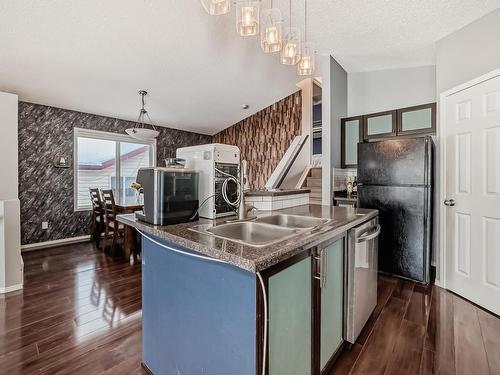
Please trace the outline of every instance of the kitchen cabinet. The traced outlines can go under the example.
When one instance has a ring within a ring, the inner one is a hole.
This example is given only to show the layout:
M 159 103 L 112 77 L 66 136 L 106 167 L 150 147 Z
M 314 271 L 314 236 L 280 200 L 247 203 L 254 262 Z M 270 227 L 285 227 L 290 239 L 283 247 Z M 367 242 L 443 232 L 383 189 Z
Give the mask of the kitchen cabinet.
M 382 138 L 393 137 L 397 135 L 397 111 L 393 110 L 391 111 L 387 111 L 370 114 L 363 116 L 363 132 L 365 141 Z
M 269 337 L 269 360 L 268 370 L 270 375 L 287 374 L 311 374 L 311 339 L 312 335 L 311 322 L 312 307 L 311 303 L 312 281 L 311 274 L 312 270 L 311 265 L 312 260 L 310 256 L 269 277 L 268 284 L 269 317 L 268 321 Z
M 268 344 L 267 359 L 268 375 L 297 374 L 305 375 L 309 374 L 313 375 L 328 374 L 344 342 L 344 272 L 345 234 L 331 239 L 312 248 L 308 251 L 262 273 L 267 292 L 268 320 Z
M 436 133 L 436 102 L 416 106 L 346 118 L 341 119 L 341 168 L 357 168 L 357 146 L 359 142 L 366 142 L 397 137 L 432 135 Z
M 318 310 L 320 315 L 319 319 L 320 355 L 320 366 L 321 374 L 328 374 L 338 351 L 343 341 L 344 301 L 344 238 L 340 238 L 329 244 L 318 248 L 318 254 L 320 258 L 319 289 L 320 287 L 319 300 L 320 307 Z
M 397 124 L 397 135 L 433 134 L 436 130 L 436 102 L 428 104 L 404 108 L 397 111 L 397 115 L 398 119 Z
M 357 144 L 363 141 L 362 116 L 353 117 L 347 118 L 341 120 L 341 164 L 342 168 L 355 168 L 357 165 Z

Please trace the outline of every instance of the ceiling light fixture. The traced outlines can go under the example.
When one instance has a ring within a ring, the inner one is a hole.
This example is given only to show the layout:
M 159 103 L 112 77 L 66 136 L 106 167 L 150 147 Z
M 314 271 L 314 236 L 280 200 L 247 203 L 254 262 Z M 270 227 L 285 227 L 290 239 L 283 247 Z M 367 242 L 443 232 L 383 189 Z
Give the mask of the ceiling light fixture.
M 236 4 L 236 25 L 237 31 L 240 36 L 253 36 L 259 34 L 259 17 L 260 1 L 244 0 L 239 0 Z
M 301 53 L 301 59 L 298 64 L 297 67 L 298 74 L 302 76 L 309 75 L 313 75 L 315 68 L 315 55 L 314 48 L 308 43 L 307 38 L 307 0 L 305 0 L 304 7 L 304 39 L 305 43 L 303 45 Z
M 136 123 L 133 128 L 129 128 L 125 130 L 127 134 L 136 139 L 144 141 L 151 141 L 155 139 L 159 134 L 159 132 L 153 124 L 151 119 L 145 107 L 145 97 L 148 93 L 144 90 L 140 90 L 139 94 L 141 97 L 141 104 L 142 104 L 138 119 Z M 147 129 L 144 121 L 146 117 L 151 125 L 152 129 Z
M 281 11 L 277 8 L 273 8 L 273 0 L 271 0 L 271 8 L 266 10 L 262 11 L 261 22 L 261 49 L 266 53 L 280 52 L 282 45 L 282 18 Z
M 230 0 L 201 0 L 201 2 L 204 8 L 208 14 L 216 16 L 216 15 L 220 15 L 227 14 L 230 10 Z
M 281 64 L 288 65 L 296 65 L 300 61 L 301 57 L 301 49 L 300 30 L 297 28 L 292 26 L 292 5 L 290 0 L 289 3 L 290 18 L 289 20 L 290 26 L 284 30 L 283 44 L 283 48 L 281 49 L 280 60 Z

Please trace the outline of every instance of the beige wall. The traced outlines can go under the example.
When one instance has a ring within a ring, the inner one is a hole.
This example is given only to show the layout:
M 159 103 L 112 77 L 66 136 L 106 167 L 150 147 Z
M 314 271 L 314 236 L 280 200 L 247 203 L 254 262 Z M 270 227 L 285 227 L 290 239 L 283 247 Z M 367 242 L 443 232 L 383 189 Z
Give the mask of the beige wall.
M 6 292 L 18 289 L 22 286 L 22 260 L 20 250 L 20 205 L 18 197 L 18 99 L 17 95 L 0 92 L 0 128 L 2 131 L 2 137 L 0 137 L 0 151 L 1 155 L 0 172 L 0 293 Z
M 2 131 L 2 135 L 0 138 L 0 153 L 1 157 L 0 170 L 0 200 L 18 199 L 18 193 L 18 130 L 17 126 L 18 122 L 18 99 L 17 95 L 0 92 L 0 128 Z
M 436 44 L 436 67 L 437 95 L 445 91 L 496 69 L 500 67 L 500 49 L 499 45 L 500 27 L 500 8 L 477 20 L 440 40 Z
M 348 116 L 354 116 L 424 104 L 436 101 L 436 66 L 422 66 L 410 68 L 348 73 Z

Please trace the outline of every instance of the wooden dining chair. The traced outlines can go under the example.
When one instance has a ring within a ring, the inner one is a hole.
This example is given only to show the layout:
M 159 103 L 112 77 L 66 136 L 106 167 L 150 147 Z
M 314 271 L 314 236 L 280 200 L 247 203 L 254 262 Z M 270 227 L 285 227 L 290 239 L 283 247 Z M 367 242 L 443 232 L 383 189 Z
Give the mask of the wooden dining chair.
M 104 213 L 101 198 L 100 192 L 98 188 L 91 188 L 89 189 L 92 207 L 92 213 L 91 234 L 91 238 L 95 243 L 97 248 L 99 248 L 100 244 L 101 235 L 105 229 Z
M 116 244 L 119 235 L 123 234 L 124 228 L 124 224 L 119 223 L 116 219 L 116 206 L 113 192 L 110 188 L 101 190 L 102 201 L 103 211 L 104 209 L 105 224 L 104 249 L 106 248 L 107 240 L 109 236 L 110 231 L 114 232 L 113 233 L 113 238 L 110 255 L 115 256 Z

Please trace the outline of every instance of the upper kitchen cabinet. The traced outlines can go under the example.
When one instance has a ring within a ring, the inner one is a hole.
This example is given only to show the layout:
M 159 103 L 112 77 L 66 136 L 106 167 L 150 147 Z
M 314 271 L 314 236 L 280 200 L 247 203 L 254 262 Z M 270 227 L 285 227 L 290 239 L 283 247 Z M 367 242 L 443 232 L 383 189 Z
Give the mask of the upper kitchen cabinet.
M 370 114 L 363 116 L 363 124 L 364 140 L 378 139 L 383 138 L 392 137 L 397 135 L 397 111 L 393 110 L 394 111 L 387 111 Z
M 363 139 L 362 116 L 341 119 L 341 164 L 342 168 L 355 168 L 357 165 L 357 144 Z
M 341 119 L 341 168 L 357 168 L 357 144 L 360 142 L 367 142 L 384 139 L 402 136 L 413 136 L 434 135 L 436 132 L 436 103 L 430 103 L 421 105 L 352 117 Z
M 398 135 L 434 134 L 436 131 L 436 103 L 431 103 L 422 105 L 404 108 L 397 111 L 397 131 Z

